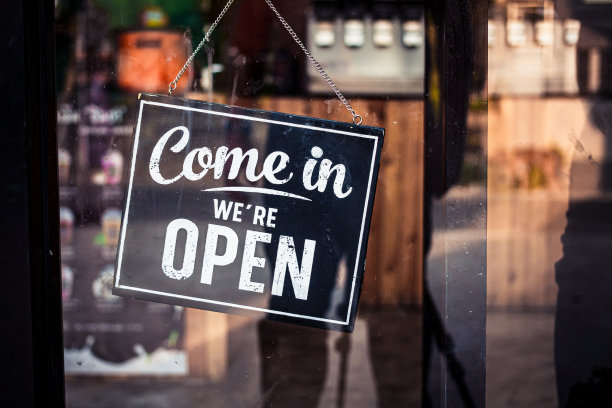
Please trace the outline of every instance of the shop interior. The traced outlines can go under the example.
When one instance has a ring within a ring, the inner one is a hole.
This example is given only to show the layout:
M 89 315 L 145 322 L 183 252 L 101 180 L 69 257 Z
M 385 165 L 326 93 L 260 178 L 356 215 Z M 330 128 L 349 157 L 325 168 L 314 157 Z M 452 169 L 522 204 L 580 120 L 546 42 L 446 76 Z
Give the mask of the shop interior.
M 140 92 L 164 94 L 226 3 L 212 0 L 56 0 L 56 84 L 66 399 L 68 407 L 167 407 L 239 407 L 278 406 L 315 407 L 437 406 L 436 381 L 444 370 L 470 366 L 470 355 L 444 361 L 438 348 L 442 342 L 470 342 L 463 329 L 455 333 L 446 321 L 469 288 L 462 273 L 480 272 L 486 283 L 486 326 L 472 328 L 486 333 L 487 405 L 494 407 L 555 407 L 571 395 L 572 376 L 564 377 L 553 345 L 573 327 L 562 319 L 571 319 L 558 293 L 563 282 L 572 281 L 572 264 L 588 262 L 565 247 L 573 204 L 605 197 L 607 148 L 606 96 L 612 91 L 610 37 L 594 18 L 579 13 L 569 5 L 545 0 L 490 0 L 487 40 L 468 76 L 465 119 L 467 129 L 457 150 L 456 177 L 437 194 L 426 189 L 425 104 L 439 97 L 426 78 L 426 41 L 436 36 L 426 31 L 424 4 L 418 0 L 321 1 L 309 0 L 275 1 L 276 8 L 368 125 L 386 128 L 369 238 L 364 280 L 354 333 L 347 334 L 115 296 L 111 292 L 126 186 L 126 172 Z M 234 2 L 178 82 L 173 95 L 189 99 L 350 122 L 350 113 L 263 0 L 243 0 Z M 480 381 L 458 374 L 446 376 L 468 407 Z M 605 236 L 593 235 L 582 243 L 584 251 L 601 268 L 603 258 L 596 251 Z M 434 321 L 423 319 L 423 305 L 434 311 Z

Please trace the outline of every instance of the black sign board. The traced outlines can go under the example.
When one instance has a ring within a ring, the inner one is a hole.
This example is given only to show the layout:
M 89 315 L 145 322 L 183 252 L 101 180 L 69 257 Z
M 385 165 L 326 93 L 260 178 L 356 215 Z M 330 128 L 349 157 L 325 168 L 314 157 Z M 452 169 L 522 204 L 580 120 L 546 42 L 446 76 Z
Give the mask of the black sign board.
M 350 332 L 353 328 L 363 278 L 367 240 L 383 138 L 384 129 L 279 113 L 269 112 L 163 96 L 142 94 L 134 134 L 131 161 L 126 168 L 128 184 L 115 271 L 113 294 L 222 312 L 252 315 L 269 319 Z

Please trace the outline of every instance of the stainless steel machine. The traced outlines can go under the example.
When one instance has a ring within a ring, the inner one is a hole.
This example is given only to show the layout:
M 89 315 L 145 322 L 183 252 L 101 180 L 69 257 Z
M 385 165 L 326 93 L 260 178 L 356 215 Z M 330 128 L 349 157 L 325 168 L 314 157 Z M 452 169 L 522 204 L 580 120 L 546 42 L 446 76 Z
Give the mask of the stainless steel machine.
M 425 42 L 423 7 L 422 1 L 400 1 L 396 0 L 376 1 L 356 0 L 358 1 L 313 1 L 313 6 L 307 17 L 307 47 L 325 70 L 343 92 L 355 95 L 422 96 L 424 83 Z M 308 64 L 307 71 L 308 91 L 312 93 L 327 93 L 329 88 L 316 69 Z

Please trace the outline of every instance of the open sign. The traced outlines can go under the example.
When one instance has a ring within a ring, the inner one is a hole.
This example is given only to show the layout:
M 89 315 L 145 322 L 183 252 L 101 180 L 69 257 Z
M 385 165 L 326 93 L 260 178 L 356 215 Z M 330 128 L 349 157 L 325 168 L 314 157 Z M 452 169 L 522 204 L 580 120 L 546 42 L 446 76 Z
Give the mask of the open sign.
M 126 169 L 128 184 L 119 242 L 113 294 L 222 312 L 245 314 L 276 320 L 352 332 L 363 277 L 367 239 L 384 130 L 378 128 L 154 95 L 141 95 L 138 119 L 134 132 L 132 158 Z

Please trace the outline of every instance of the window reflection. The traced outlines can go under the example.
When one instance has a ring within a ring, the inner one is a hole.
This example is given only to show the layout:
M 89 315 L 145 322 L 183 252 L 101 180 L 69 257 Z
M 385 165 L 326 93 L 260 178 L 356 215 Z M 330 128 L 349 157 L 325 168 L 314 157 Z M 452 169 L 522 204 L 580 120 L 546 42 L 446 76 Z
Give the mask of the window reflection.
M 570 1 L 496 2 L 489 9 L 489 31 L 488 246 L 488 370 L 487 403 L 493 406 L 539 406 L 546 407 L 603 406 L 609 404 L 603 390 L 609 388 L 612 363 L 610 351 L 610 318 L 603 312 L 609 308 L 609 255 L 607 251 L 611 243 L 609 217 L 610 209 L 606 181 L 609 177 L 610 96 L 608 58 L 610 48 L 612 5 L 607 2 Z M 504 32 L 507 42 L 500 41 Z
M 612 4 L 605 0 L 491 1 L 487 28 L 488 76 L 481 75 L 482 68 L 448 57 L 455 82 L 435 88 L 436 75 L 448 67 L 433 66 L 427 103 L 438 106 L 448 97 L 460 105 L 444 114 L 450 129 L 447 140 L 427 153 L 432 160 L 441 159 L 443 174 L 425 175 L 423 116 L 428 107 L 423 105 L 425 42 L 443 43 L 434 27 L 425 37 L 424 5 L 409 1 L 295 1 L 277 6 L 368 123 L 388 129 L 370 239 L 363 297 L 355 333 L 348 335 L 116 297 L 109 292 L 125 183 L 122 173 L 129 157 L 136 91 L 163 92 L 223 4 L 207 1 L 61 1 L 57 3 L 58 118 L 62 281 L 68 399 L 69 406 L 135 406 L 146 400 L 150 406 L 267 406 L 391 406 L 441 404 L 444 397 L 456 394 L 463 405 L 471 406 L 483 385 L 481 344 L 483 319 L 475 318 L 483 293 L 472 291 L 487 274 L 487 403 L 491 406 L 594 406 L 605 403 L 611 376 L 609 297 L 610 199 L 610 153 L 612 74 Z M 347 114 L 324 82 L 261 2 L 245 0 L 236 5 L 183 78 L 175 94 L 191 98 L 340 120 Z M 445 38 L 450 45 L 479 43 L 467 29 Z M 330 299 L 324 310 L 334 313 L 334 282 L 327 282 Z M 469 13 L 456 13 L 456 19 L 469 23 Z M 425 383 L 426 401 L 420 401 L 421 383 Z M 421 304 L 426 308 L 425 326 L 421 324 Z M 446 2 L 452 10 L 463 3 Z
M 59 167 L 60 180 L 66 385 L 68 406 L 149 406 L 297 406 L 392 406 L 419 405 L 421 398 L 421 353 L 423 150 L 425 23 L 421 1 L 310 1 L 274 2 L 368 125 L 385 127 L 387 131 L 370 239 L 366 275 L 355 333 L 350 335 L 118 297 L 109 293 L 126 181 L 124 175 L 130 156 L 137 92 L 166 93 L 167 87 L 224 4 L 216 1 L 79 1 L 56 1 Z M 262 109 L 347 121 L 347 112 L 262 1 L 243 1 L 235 3 L 213 35 L 212 46 L 204 46 L 172 95 Z M 342 298 L 332 281 L 324 283 L 331 301 L 321 307 L 331 315 L 341 307 Z M 253 142 L 266 147 L 266 134 L 255 134 Z M 336 242 L 338 254 L 343 252 L 343 242 Z

